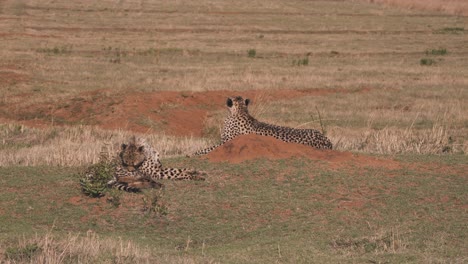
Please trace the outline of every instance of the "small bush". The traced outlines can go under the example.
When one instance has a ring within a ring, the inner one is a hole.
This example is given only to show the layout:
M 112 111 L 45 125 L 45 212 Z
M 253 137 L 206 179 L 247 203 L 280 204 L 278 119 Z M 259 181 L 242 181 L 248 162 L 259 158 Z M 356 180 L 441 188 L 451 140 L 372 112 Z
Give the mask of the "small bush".
M 293 60 L 293 66 L 307 66 L 309 63 L 309 59 L 307 56 L 306 58 L 295 60 Z
M 249 49 L 248 52 L 248 57 L 252 58 L 256 57 L 256 50 L 254 49 Z
M 426 50 L 426 55 L 445 55 L 447 54 L 447 50 L 445 48 L 442 48 L 438 49 Z
M 94 164 L 87 168 L 81 176 L 80 181 L 81 188 L 83 193 L 88 196 L 93 197 L 100 197 L 104 196 L 107 188 L 107 184 L 113 177 L 115 170 L 115 162 L 111 161 L 107 154 L 101 151 L 100 161 L 96 164 Z
M 429 66 L 435 64 L 435 60 L 428 58 L 422 58 L 420 61 L 420 65 L 427 66 Z

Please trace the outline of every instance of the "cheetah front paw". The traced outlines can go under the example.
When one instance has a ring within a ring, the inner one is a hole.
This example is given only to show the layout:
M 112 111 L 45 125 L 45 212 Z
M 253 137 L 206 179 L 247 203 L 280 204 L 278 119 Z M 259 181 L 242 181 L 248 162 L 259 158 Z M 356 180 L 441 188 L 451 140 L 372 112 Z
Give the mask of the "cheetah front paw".
M 205 176 L 207 176 L 207 173 L 203 171 L 191 170 L 189 170 L 185 172 L 187 176 L 187 179 L 194 180 L 203 181 L 205 180 Z

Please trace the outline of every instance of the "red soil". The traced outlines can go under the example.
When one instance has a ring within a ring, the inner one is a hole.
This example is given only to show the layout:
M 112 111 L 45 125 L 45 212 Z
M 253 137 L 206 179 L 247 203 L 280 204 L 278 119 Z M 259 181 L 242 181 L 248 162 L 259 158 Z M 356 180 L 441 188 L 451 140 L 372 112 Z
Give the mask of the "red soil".
M 321 96 L 334 93 L 367 92 L 369 88 L 358 90 L 352 91 L 344 89 L 320 89 L 294 90 L 288 89 L 267 91 L 217 91 L 195 92 L 174 92 L 170 91 L 152 92 L 134 92 L 130 94 L 121 94 L 115 95 L 108 91 L 98 91 L 88 92 L 54 103 L 27 103 L 34 100 L 35 94 L 23 95 L 21 102 L 11 103 L 5 106 L 6 111 L 0 112 L 0 120 L 8 121 L 15 120 L 30 126 L 36 126 L 40 127 L 55 124 L 80 123 L 96 125 L 105 129 L 117 129 L 128 130 L 141 133 L 160 132 L 178 136 L 202 136 L 206 118 L 211 112 L 225 108 L 226 97 L 239 95 L 252 99 L 255 104 L 258 95 L 265 101 L 295 98 L 305 96 Z
M 206 158 L 213 162 L 220 162 L 239 163 L 260 158 L 273 159 L 271 160 L 281 159 L 285 159 L 293 157 L 305 158 L 313 160 L 326 162 L 328 166 L 334 168 L 354 166 L 359 167 L 384 167 L 388 169 L 396 169 L 401 167 L 398 162 L 386 159 L 380 159 L 362 155 L 354 154 L 350 152 L 343 152 L 332 150 L 319 150 L 312 147 L 300 144 L 283 142 L 272 137 L 262 136 L 253 134 L 239 136 L 219 147 L 207 155 Z

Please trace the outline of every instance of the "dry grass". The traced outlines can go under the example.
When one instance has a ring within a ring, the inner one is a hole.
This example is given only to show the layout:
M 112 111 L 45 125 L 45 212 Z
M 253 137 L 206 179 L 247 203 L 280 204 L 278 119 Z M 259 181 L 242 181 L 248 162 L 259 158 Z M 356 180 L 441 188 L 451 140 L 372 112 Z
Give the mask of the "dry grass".
M 463 17 L 385 7 L 360 1 L 291 1 L 237 1 L 235 6 L 227 1 L 205 0 L 187 3 L 180 1 L 121 1 L 117 3 L 88 1 L 83 2 L 26 0 L 2 2 L 0 21 L 2 43 L 0 67 L 0 118 L 13 118 L 16 109 L 26 108 L 38 102 L 47 103 L 53 112 L 67 98 L 90 91 L 99 91 L 112 98 L 136 91 L 157 91 L 165 90 L 192 91 L 229 90 L 241 95 L 244 90 L 262 90 L 265 94 L 272 89 L 342 88 L 351 91 L 360 88 L 372 88 L 368 94 L 350 93 L 265 103 L 260 92 L 250 111 L 261 120 L 282 125 L 320 128 L 317 108 L 321 114 L 329 134 L 338 149 L 374 153 L 441 153 L 450 148 L 455 152 L 467 152 L 468 116 L 467 98 L 468 76 L 467 70 L 466 22 Z M 0 165 L 24 164 L 77 165 L 95 162 L 103 143 L 112 144 L 112 152 L 130 133 L 122 131 L 103 131 L 90 127 L 38 130 L 25 127 L 18 132 L 15 124 L 2 126 L 2 140 Z M 182 155 L 213 142 L 205 139 L 176 138 L 164 135 L 145 135 L 165 155 Z M 466 1 L 418 1 L 376 0 L 371 2 L 412 9 L 419 8 L 456 14 L 466 14 Z M 219 111 L 206 121 L 206 134 L 212 140 L 218 138 L 224 112 Z M 444 48 L 448 53 L 442 56 L 427 55 L 425 51 Z M 430 57 L 436 64 L 429 66 L 420 66 L 420 59 Z M 308 66 L 294 66 L 293 62 L 303 58 L 309 58 Z M 256 58 L 248 58 L 249 49 L 256 49 Z M 32 119 L 19 115 L 16 120 Z
M 468 2 L 464 0 L 403 0 L 364 0 L 371 3 L 376 3 L 383 4 L 395 7 L 399 7 L 407 9 L 417 9 L 429 11 L 433 11 L 445 13 L 455 15 L 459 15 L 468 16 Z
M 148 248 L 143 248 L 131 241 L 125 241 L 121 238 L 115 239 L 99 237 L 95 232 L 88 231 L 85 236 L 78 234 L 69 234 L 65 236 L 59 237 L 50 233 L 43 235 L 37 235 L 32 238 L 21 238 L 17 242 L 1 245 L 4 250 L 0 255 L 0 261 L 5 264 L 20 263 L 47 263 L 51 264 L 68 263 L 113 263 L 117 264 L 130 263 L 197 263 L 196 258 L 188 257 L 180 257 L 161 254 L 156 254 Z M 208 263 L 215 263 L 205 259 L 204 261 Z
M 93 127 L 78 126 L 74 127 L 53 127 L 46 129 L 37 129 L 14 124 L 0 125 L 0 133 L 2 140 L 0 147 L 0 166 L 15 165 L 33 166 L 40 165 L 77 166 L 88 164 L 95 163 L 99 160 L 99 153 L 104 150 L 114 155 L 118 152 L 122 143 L 127 142 L 133 133 L 126 131 L 108 131 Z M 192 153 L 206 145 L 210 144 L 207 140 L 196 138 L 180 138 L 163 135 L 151 134 L 147 135 L 138 135 L 147 139 L 151 145 L 155 147 L 163 157 L 175 156 Z
M 335 239 L 332 243 L 332 247 L 340 252 L 344 255 L 348 256 L 364 254 L 367 252 L 372 252 L 378 254 L 392 253 L 392 254 L 405 252 L 405 251 L 409 244 L 406 240 L 403 233 L 397 228 L 393 228 L 389 230 L 379 230 L 373 235 L 365 237 L 355 238 L 339 238 Z
M 425 154 L 459 153 L 468 151 L 468 145 L 461 145 L 453 144 L 450 139 L 449 132 L 444 126 L 436 125 L 431 129 L 420 130 L 406 129 L 407 130 L 393 127 L 380 130 L 367 129 L 353 136 L 347 133 L 345 138 L 341 135 L 345 134 L 342 129 L 330 131 L 329 136 L 335 141 L 334 149 L 343 150 L 359 151 L 368 153 L 385 154 L 400 154 L 404 153 Z

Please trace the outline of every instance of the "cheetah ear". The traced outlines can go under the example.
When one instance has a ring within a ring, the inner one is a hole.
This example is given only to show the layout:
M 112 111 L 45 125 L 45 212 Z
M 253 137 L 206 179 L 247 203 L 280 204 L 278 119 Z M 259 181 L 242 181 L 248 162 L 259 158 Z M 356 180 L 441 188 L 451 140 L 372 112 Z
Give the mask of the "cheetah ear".
M 248 99 L 245 99 L 245 105 L 248 106 L 250 102 L 250 99 L 246 98 Z
M 122 150 L 125 150 L 127 148 L 127 144 L 122 144 L 121 147 Z
M 141 152 L 145 151 L 144 150 L 144 146 L 140 146 L 139 148 L 138 146 L 138 151 Z
M 231 98 L 227 98 L 226 104 L 229 108 L 233 106 L 233 102 Z

